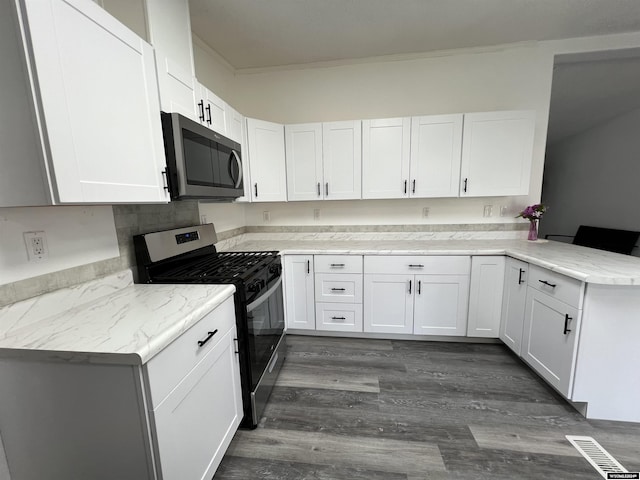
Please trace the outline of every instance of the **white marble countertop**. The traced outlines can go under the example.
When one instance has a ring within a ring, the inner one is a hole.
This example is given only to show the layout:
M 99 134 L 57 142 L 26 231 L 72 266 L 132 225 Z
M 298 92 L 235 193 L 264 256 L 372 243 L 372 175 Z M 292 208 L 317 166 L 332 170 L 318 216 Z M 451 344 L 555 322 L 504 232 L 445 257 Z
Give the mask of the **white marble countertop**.
M 133 284 L 130 270 L 73 287 L 63 289 L 0 308 L 0 357 L 40 358 L 74 362 L 135 364 L 144 364 L 225 300 L 234 294 L 234 285 L 161 285 Z
M 480 239 L 472 240 L 393 240 L 377 239 L 373 240 L 289 239 L 269 239 L 266 235 L 261 238 L 251 239 L 234 245 L 228 250 L 235 251 L 277 250 L 284 254 L 346 254 L 369 255 L 505 255 L 531 263 L 588 283 L 619 285 L 640 285 L 640 258 L 603 251 L 559 242 L 542 240 L 536 241 L 499 239 L 499 240 Z

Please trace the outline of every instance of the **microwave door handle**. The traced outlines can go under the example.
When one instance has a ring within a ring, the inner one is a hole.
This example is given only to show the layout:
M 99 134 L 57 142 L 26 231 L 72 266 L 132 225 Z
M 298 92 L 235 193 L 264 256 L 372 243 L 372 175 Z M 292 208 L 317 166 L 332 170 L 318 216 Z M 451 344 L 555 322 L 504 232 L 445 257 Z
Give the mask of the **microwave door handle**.
M 239 188 L 242 182 L 243 176 L 242 163 L 236 151 L 231 149 L 231 153 L 236 162 L 238 167 L 239 175 L 237 180 L 235 183 L 235 188 Z
M 272 295 L 282 283 L 282 276 L 280 276 L 274 285 L 271 286 L 266 292 L 251 303 L 246 307 L 246 312 L 250 312 L 255 309 L 271 297 Z

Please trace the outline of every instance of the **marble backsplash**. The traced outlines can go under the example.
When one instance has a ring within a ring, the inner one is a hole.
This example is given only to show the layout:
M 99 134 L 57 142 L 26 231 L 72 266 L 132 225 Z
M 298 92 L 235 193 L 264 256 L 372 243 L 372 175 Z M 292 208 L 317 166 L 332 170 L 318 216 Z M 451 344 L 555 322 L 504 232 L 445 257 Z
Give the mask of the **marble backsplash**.
M 139 233 L 200 224 L 197 201 L 183 201 L 160 205 L 114 205 L 113 210 L 120 255 L 114 258 L 64 270 L 0 286 L 0 307 L 52 291 L 86 282 L 127 269 L 133 269 L 136 277 L 135 267 L 136 263 L 132 237 Z M 497 223 L 490 224 L 386 225 L 322 226 L 248 226 L 217 233 L 219 241 L 215 246 L 221 251 L 227 250 L 245 241 L 266 240 L 337 240 L 341 241 L 358 240 L 428 240 L 519 239 L 526 238 L 528 223 Z
M 231 249 L 244 242 L 265 240 L 332 241 L 392 241 L 396 240 L 415 241 L 444 240 L 488 240 L 527 239 L 528 224 L 461 224 L 459 225 L 418 225 L 396 226 L 332 226 L 316 228 L 303 226 L 265 227 L 245 227 L 244 231 L 230 237 L 219 235 L 220 240 L 215 247 L 220 251 Z

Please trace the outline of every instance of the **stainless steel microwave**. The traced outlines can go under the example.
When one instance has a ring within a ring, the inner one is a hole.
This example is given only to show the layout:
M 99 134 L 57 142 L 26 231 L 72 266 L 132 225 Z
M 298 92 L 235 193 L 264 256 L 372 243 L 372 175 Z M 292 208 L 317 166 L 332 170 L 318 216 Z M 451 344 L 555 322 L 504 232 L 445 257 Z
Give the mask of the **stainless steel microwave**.
M 230 200 L 244 195 L 241 145 L 180 114 L 162 112 L 161 116 L 167 165 L 168 188 L 172 199 L 203 199 Z

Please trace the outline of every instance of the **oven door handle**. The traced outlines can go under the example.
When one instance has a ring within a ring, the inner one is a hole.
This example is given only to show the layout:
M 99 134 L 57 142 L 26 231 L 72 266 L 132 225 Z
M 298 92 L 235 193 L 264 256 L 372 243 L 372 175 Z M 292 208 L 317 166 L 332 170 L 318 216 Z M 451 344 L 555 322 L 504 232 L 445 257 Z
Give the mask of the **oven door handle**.
M 250 312 L 258 307 L 268 299 L 280 286 L 282 282 L 282 276 L 280 276 L 274 285 L 271 286 L 266 292 L 251 303 L 247 305 L 246 310 Z

